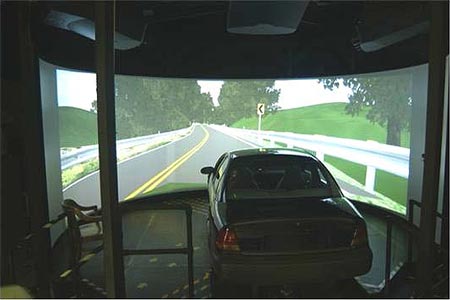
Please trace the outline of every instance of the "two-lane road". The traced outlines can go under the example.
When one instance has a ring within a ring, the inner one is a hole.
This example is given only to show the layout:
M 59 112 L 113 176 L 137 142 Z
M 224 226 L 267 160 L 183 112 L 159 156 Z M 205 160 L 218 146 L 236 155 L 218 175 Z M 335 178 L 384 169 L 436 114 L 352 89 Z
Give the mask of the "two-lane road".
M 226 151 L 235 149 L 251 147 L 252 145 L 236 139 L 203 125 L 196 125 L 191 134 L 183 138 L 122 162 L 118 164 L 119 201 L 123 200 L 138 197 L 168 183 L 189 184 L 204 184 L 207 179 L 198 171 L 204 166 L 213 165 L 219 156 Z M 74 199 L 82 205 L 100 205 L 100 188 L 99 173 L 95 172 L 68 187 L 64 192 L 64 197 Z
M 223 133 L 205 125 L 196 125 L 190 135 L 129 159 L 118 164 L 118 181 L 119 201 L 127 200 L 144 195 L 168 184 L 172 184 L 180 186 L 199 186 L 206 183 L 206 178 L 198 171 L 204 166 L 213 166 L 220 155 L 225 152 L 231 150 L 257 146 Z M 64 192 L 64 197 L 73 199 L 83 205 L 100 205 L 100 188 L 99 173 L 95 172 L 68 187 Z M 367 195 L 365 191 L 359 188 L 351 186 L 343 181 L 338 183 L 345 189 L 350 190 L 354 194 Z

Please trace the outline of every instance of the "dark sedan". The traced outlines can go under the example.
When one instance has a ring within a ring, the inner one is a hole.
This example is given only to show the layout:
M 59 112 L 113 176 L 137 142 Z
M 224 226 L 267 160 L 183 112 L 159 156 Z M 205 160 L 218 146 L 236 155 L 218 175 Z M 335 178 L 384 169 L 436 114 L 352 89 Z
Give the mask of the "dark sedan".
M 214 278 L 236 283 L 257 285 L 288 284 L 305 281 L 323 281 L 344 279 L 367 273 L 371 269 L 372 253 L 369 246 L 365 221 L 353 205 L 343 195 L 335 180 L 323 164 L 312 155 L 304 152 L 290 149 L 275 149 L 259 148 L 240 150 L 224 153 L 218 160 L 215 167 L 203 167 L 200 173 L 208 175 L 208 185 L 210 209 L 209 214 L 209 246 Z

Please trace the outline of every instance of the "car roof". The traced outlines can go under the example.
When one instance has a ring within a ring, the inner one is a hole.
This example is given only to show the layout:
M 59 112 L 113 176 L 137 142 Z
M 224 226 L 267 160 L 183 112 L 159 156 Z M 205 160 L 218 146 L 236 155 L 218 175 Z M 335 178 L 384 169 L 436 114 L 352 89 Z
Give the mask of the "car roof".
M 271 155 L 269 156 L 277 155 L 307 157 L 317 160 L 314 155 L 310 153 L 300 149 L 282 148 L 249 148 L 247 149 L 240 149 L 229 152 L 231 159 L 235 159 L 241 157 L 254 156 L 258 156 Z

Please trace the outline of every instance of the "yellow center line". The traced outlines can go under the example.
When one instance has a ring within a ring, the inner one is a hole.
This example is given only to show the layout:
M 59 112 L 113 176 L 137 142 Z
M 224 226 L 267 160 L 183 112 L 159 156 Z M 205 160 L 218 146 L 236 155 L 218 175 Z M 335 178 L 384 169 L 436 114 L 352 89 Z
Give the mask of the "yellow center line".
M 193 148 L 187 152 L 170 165 L 141 186 L 126 197 L 125 200 L 128 200 L 135 197 L 142 192 L 147 193 L 151 191 L 155 188 L 178 168 L 194 154 L 202 148 L 209 138 L 209 134 L 207 130 L 202 126 L 201 127 L 205 133 L 204 138 Z

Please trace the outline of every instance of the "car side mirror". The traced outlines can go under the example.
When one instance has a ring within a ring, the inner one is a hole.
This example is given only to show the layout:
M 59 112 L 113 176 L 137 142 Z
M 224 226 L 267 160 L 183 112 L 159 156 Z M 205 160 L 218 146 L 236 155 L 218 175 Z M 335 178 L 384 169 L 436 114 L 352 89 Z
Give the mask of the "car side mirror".
M 204 167 L 200 170 L 201 174 L 209 175 L 215 172 L 215 168 L 211 167 L 207 166 L 209 167 Z

